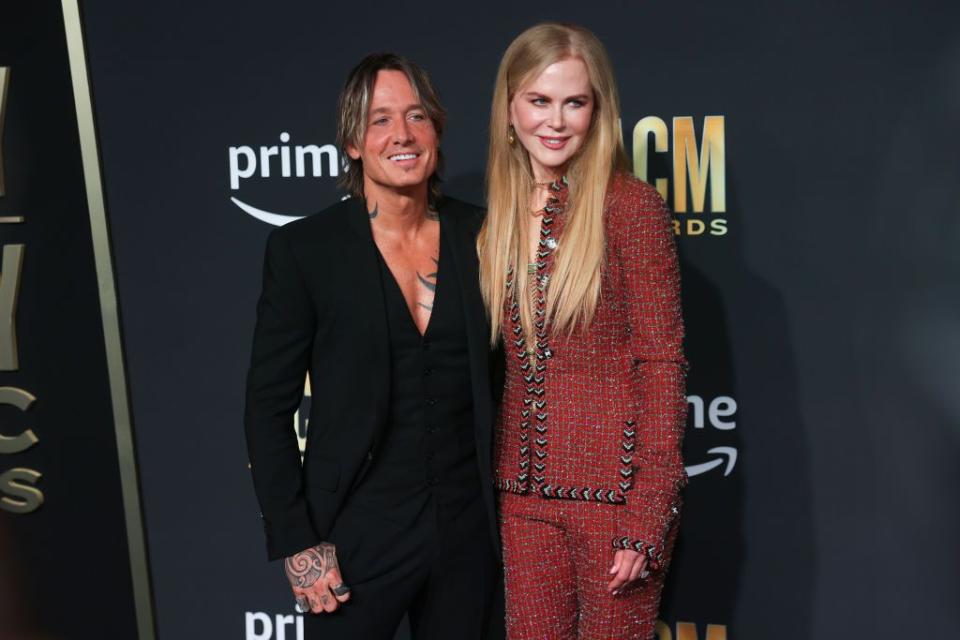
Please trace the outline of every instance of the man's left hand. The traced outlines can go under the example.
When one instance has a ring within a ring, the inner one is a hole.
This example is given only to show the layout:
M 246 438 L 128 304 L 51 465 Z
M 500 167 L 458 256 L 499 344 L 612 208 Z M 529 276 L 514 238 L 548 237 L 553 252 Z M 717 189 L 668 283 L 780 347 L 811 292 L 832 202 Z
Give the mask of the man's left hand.
M 308 610 L 316 614 L 335 611 L 339 606 L 350 599 L 350 589 L 343 583 L 336 555 L 336 548 L 332 543 L 324 542 L 285 559 L 285 571 L 297 603 L 304 614 Z

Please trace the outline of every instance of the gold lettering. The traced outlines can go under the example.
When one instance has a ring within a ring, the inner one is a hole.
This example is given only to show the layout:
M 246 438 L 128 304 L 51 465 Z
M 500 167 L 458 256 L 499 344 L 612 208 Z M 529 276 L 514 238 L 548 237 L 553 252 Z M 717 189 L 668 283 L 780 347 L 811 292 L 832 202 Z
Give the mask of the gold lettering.
M 0 508 L 13 513 L 22 514 L 29 513 L 37 510 L 44 503 L 44 494 L 34 486 L 41 477 L 40 473 L 31 469 L 21 468 L 13 468 L 0 475 L 0 493 L 6 493 L 0 500 Z
M 692 117 L 685 116 L 673 118 L 673 151 L 674 211 L 680 213 L 687 212 L 687 179 L 689 170 L 689 182 L 694 213 L 702 213 L 704 208 L 708 175 L 710 179 L 710 200 L 712 213 L 725 212 L 725 132 L 724 116 L 705 116 L 704 121 L 702 141 L 698 156 Z
M 677 640 L 698 640 L 697 626 L 693 623 L 685 622 L 677 622 Z M 726 625 L 707 624 L 705 640 L 726 640 Z
M 708 624 L 706 628 L 706 640 L 727 640 L 727 632 L 726 625 L 722 625 Z
M 0 67 L 0 197 L 4 196 L 5 192 L 3 155 L 2 150 L 2 145 L 4 126 L 4 122 L 7 94 L 7 90 L 9 82 L 9 67 Z
M 703 221 L 698 219 L 687 219 L 687 235 L 692 236 L 697 236 L 702 235 L 705 229 L 705 225 Z
M 299 408 L 294 416 L 294 427 L 298 441 L 298 445 L 302 459 L 305 453 L 307 433 L 309 422 L 309 416 L 301 416 L 301 412 Z M 310 380 L 309 375 L 307 375 L 303 394 L 304 398 L 311 398 L 311 393 Z
M 728 230 L 727 225 L 727 220 L 722 218 L 718 218 L 711 221 L 710 225 L 711 229 L 711 235 L 717 236 L 721 236 L 726 235 Z
M 36 444 L 39 440 L 31 429 L 27 429 L 16 436 L 10 437 L 0 434 L 0 454 L 14 454 L 22 452 Z M 0 405 L 7 405 L 14 406 L 22 412 L 27 411 L 36 399 L 33 395 L 22 389 L 11 387 L 0 387 Z
M 655 116 L 647 116 L 638 121 L 634 128 L 633 135 L 633 159 L 634 173 L 639 179 L 648 182 L 649 135 L 654 134 L 654 150 L 658 153 L 666 153 L 669 149 L 668 131 L 666 123 L 661 119 Z M 669 182 L 667 178 L 657 178 L 654 183 L 662 198 L 666 200 L 668 193 L 668 186 Z
M 18 369 L 15 316 L 24 248 L 22 244 L 4 245 L 2 257 L 2 266 L 0 266 L 0 371 L 12 371 Z
M 655 633 L 657 640 L 672 640 L 672 633 L 670 628 L 667 624 L 660 620 L 656 620 L 655 627 Z

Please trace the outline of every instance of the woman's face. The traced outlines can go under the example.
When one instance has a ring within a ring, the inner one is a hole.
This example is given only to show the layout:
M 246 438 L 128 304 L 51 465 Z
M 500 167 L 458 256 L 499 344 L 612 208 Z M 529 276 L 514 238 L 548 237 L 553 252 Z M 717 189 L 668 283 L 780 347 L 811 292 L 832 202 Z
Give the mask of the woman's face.
M 539 182 L 556 179 L 562 174 L 564 167 L 582 146 L 590 127 L 594 104 L 593 93 L 587 68 L 581 58 L 569 58 L 550 65 L 537 76 L 523 85 L 510 102 L 510 122 L 514 128 L 518 140 L 529 154 L 535 178 Z

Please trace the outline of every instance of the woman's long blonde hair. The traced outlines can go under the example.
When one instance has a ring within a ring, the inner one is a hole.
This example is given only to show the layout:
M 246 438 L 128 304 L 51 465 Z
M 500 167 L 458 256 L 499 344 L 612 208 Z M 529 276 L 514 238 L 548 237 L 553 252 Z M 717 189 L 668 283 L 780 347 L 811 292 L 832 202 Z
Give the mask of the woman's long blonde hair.
M 615 171 L 628 167 L 620 132 L 618 95 L 610 61 L 602 44 L 590 31 L 578 26 L 544 22 L 525 31 L 510 44 L 499 66 L 491 111 L 489 153 L 486 179 L 488 214 L 478 238 L 481 290 L 490 318 L 492 343 L 499 341 L 507 292 L 505 282 L 509 268 L 514 268 L 514 286 L 525 336 L 534 335 L 526 265 L 530 261 L 527 230 L 531 194 L 536 185 L 528 153 L 519 142 L 509 142 L 509 109 L 514 95 L 552 63 L 577 57 L 585 63 L 592 85 L 594 104 L 591 125 L 581 148 L 565 169 L 569 190 L 563 235 L 555 254 L 547 298 L 547 317 L 552 334 L 572 334 L 575 328 L 590 324 L 600 296 L 604 243 L 603 212 L 605 194 Z

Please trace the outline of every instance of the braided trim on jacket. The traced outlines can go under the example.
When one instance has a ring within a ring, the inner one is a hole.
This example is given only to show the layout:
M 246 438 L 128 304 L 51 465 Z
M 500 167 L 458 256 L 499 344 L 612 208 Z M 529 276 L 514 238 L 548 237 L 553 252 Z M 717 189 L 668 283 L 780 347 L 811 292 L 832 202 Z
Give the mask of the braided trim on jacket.
M 663 557 L 664 549 L 662 545 L 655 545 L 647 544 L 645 541 L 624 536 L 619 538 L 613 538 L 612 543 L 613 548 L 619 550 L 631 550 L 645 555 L 648 561 L 647 566 L 650 571 L 655 571 L 659 569 L 661 565 Z
M 664 551 L 664 544 L 660 544 L 654 545 L 644 540 L 627 536 L 612 538 L 612 544 L 613 548 L 619 550 L 632 550 L 646 555 L 648 559 L 648 566 L 652 571 L 660 568 Z M 671 522 L 679 516 L 680 510 L 678 502 L 674 502 L 670 507 L 667 523 Z

